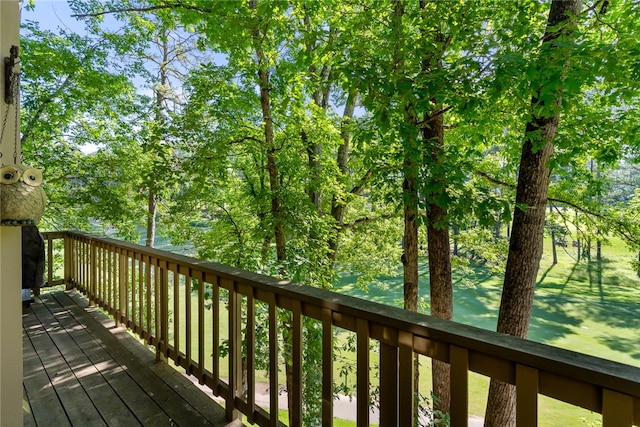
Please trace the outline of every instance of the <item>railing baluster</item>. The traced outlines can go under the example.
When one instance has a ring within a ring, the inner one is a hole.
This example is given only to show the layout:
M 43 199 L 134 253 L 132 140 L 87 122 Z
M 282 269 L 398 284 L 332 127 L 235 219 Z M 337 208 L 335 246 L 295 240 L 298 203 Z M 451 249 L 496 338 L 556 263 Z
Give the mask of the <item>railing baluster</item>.
M 468 349 L 452 346 L 450 348 L 451 395 L 450 416 L 450 424 L 455 427 L 468 425 L 468 372 L 469 366 L 468 353 Z
M 399 426 L 414 426 L 415 407 L 416 401 L 414 394 L 414 385 L 415 381 L 414 370 L 413 336 L 410 332 L 399 331 L 398 338 L 398 353 L 399 361 L 398 365 L 399 375 L 398 379 L 399 381 L 398 398 L 401 405 L 398 411 Z
M 137 281 L 136 272 L 138 271 L 137 262 L 135 257 L 135 253 L 133 253 L 131 259 L 132 264 L 131 269 L 131 308 L 130 317 L 131 325 L 128 325 L 137 333 L 137 317 L 138 312 L 137 301 Z
M 126 283 L 128 275 L 127 265 L 128 261 L 126 257 L 126 250 L 121 249 L 119 253 L 119 264 L 118 289 L 119 298 L 118 307 L 116 311 L 116 326 L 119 326 L 123 321 L 126 325 Z
M 49 235 L 47 238 L 47 285 L 52 287 L 53 281 L 53 263 L 54 259 L 53 254 L 53 240 Z
M 84 241 L 78 240 L 75 247 L 76 253 L 75 259 L 76 261 L 75 269 L 75 273 L 77 280 L 76 284 L 88 297 L 85 280 L 85 248 Z
M 537 426 L 538 408 L 538 372 L 536 369 L 523 365 L 518 364 L 516 367 L 516 423 L 518 427 Z
M 292 354 L 292 390 L 288 391 L 293 395 L 291 400 L 293 407 L 289 409 L 292 414 L 290 427 L 300 427 L 302 424 L 302 371 L 302 308 L 300 300 L 295 300 L 292 305 Z
M 151 260 L 149 256 L 144 256 L 145 270 L 145 279 L 144 283 L 145 289 L 145 305 L 146 313 L 145 330 L 144 334 L 146 343 L 150 344 L 151 342 L 152 328 L 151 330 L 152 312 L 152 269 Z
M 220 395 L 219 379 L 220 381 L 220 325 L 221 321 L 220 304 L 220 290 L 221 280 L 219 276 L 216 276 L 215 284 L 213 282 L 212 297 L 212 316 L 213 320 L 212 331 L 212 342 L 213 350 L 212 348 L 213 366 L 213 389 L 216 394 Z
M 255 339 L 256 317 L 255 306 L 255 300 L 252 292 L 247 295 L 247 314 L 246 337 L 246 351 L 247 363 L 246 367 L 247 383 L 247 400 L 248 406 L 247 421 L 250 423 L 254 423 L 255 401 L 256 396 L 255 361 L 256 356 Z
M 168 263 L 165 260 L 160 267 L 160 272 L 159 276 L 160 282 L 160 315 L 161 319 L 160 326 L 160 331 L 158 339 L 158 354 L 161 360 L 165 361 L 169 353 L 169 299 L 168 294 L 169 278 Z
M 88 239 L 84 243 L 84 278 L 83 282 L 84 286 L 89 292 L 89 303 L 91 306 L 92 298 L 96 297 L 91 286 L 91 245 Z
M 607 389 L 603 389 L 603 393 L 602 397 L 603 403 L 602 414 L 603 422 L 602 427 L 631 427 L 633 424 L 633 418 L 634 404 L 633 397 L 628 395 Z
M 369 350 L 370 336 L 369 325 L 367 321 L 363 319 L 357 319 L 356 329 L 357 337 L 357 427 L 364 427 L 369 426 L 369 408 L 370 386 L 370 348 Z
M 192 347 L 191 343 L 192 339 L 192 329 L 191 325 L 192 321 L 191 298 L 191 280 L 191 270 L 189 270 L 189 274 L 185 275 L 185 288 L 184 292 L 185 294 L 185 347 L 186 365 L 186 369 L 188 374 L 192 374 L 193 371 L 192 366 Z
M 96 305 L 96 299 L 98 290 L 97 287 L 97 249 L 95 244 L 90 241 L 89 244 L 89 270 L 89 285 L 91 290 L 90 293 L 90 305 Z
M 83 242 L 84 256 L 83 260 L 84 264 L 83 268 L 84 270 L 83 284 L 84 288 L 88 291 L 90 302 L 93 294 L 93 290 L 91 286 L 91 247 L 89 239 L 88 239 Z
M 380 342 L 380 400 L 379 404 L 380 410 L 380 426 L 394 426 L 398 425 L 398 352 L 396 346 L 382 342 Z
M 227 419 L 236 419 L 242 416 L 237 408 L 235 400 L 242 394 L 242 348 L 241 313 L 242 309 L 241 305 L 241 301 L 237 291 L 235 281 L 229 291 L 229 316 L 228 320 L 229 328 L 229 354 L 228 358 L 229 364 L 229 385 L 230 397 L 226 404 L 226 411 Z
M 134 268 L 133 261 L 129 256 L 130 251 L 126 249 L 123 253 L 125 265 L 125 270 L 123 276 L 124 279 L 122 288 L 121 290 L 124 295 L 124 314 L 123 312 L 124 317 L 123 322 L 125 326 L 128 326 L 131 318 L 130 302 L 129 297 L 130 288 L 129 283 L 129 270 Z
M 270 426 L 274 427 L 278 425 L 278 403 L 279 395 L 278 372 L 278 316 L 277 299 L 275 294 L 270 293 L 266 300 L 269 305 L 269 383 L 270 405 Z
M 159 341 L 161 324 L 160 307 L 160 273 L 159 260 L 156 258 L 151 258 L 152 264 L 152 290 L 151 294 L 152 308 L 152 325 L 153 329 L 150 335 L 150 340 L 153 345 L 157 346 Z
M 205 340 L 205 323 L 204 319 L 205 283 L 202 278 L 198 278 L 198 326 L 197 330 L 198 340 L 198 368 L 197 377 L 200 384 L 204 384 L 205 360 L 205 350 L 204 346 Z
M 175 364 L 179 364 L 180 346 L 180 340 L 181 336 L 180 331 L 181 330 L 180 323 L 180 280 L 179 267 L 176 263 L 175 269 L 173 272 L 173 338 L 174 353 L 173 358 Z
M 117 248 L 109 246 L 104 246 L 103 251 L 107 254 L 107 258 L 111 264 L 111 268 L 108 272 L 109 277 L 109 283 L 105 297 L 106 304 L 114 317 L 118 312 L 118 307 L 119 303 L 118 292 L 119 286 L 117 285 L 120 272 L 120 262 L 117 251 Z
M 322 426 L 331 426 L 333 415 L 333 326 L 332 311 L 328 309 L 324 309 L 322 315 Z
M 64 265 L 63 269 L 64 273 L 64 280 L 66 285 L 66 289 L 69 290 L 73 288 L 74 284 L 75 278 L 72 278 L 72 274 L 76 275 L 73 266 L 77 263 L 76 261 L 74 248 L 75 240 L 71 238 L 68 234 L 65 234 L 64 239 L 64 250 L 63 248 L 64 256 Z
M 110 303 L 109 298 L 110 291 L 111 287 L 111 277 L 113 273 L 106 266 L 105 258 L 108 256 L 111 257 L 111 252 L 106 250 L 102 246 L 98 246 L 98 287 L 101 301 L 102 300 L 104 304 L 105 302 Z M 118 320 L 116 318 L 116 325 L 118 324 Z

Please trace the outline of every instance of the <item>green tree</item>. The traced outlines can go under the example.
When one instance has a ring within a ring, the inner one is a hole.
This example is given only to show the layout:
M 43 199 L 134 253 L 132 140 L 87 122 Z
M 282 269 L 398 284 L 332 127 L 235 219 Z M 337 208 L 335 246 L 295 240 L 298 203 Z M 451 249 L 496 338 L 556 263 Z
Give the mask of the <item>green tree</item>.
M 572 53 L 571 37 L 576 28 L 575 16 L 580 12 L 582 4 L 581 0 L 569 1 L 552 1 L 547 26 L 541 45 L 539 72 L 542 76 L 531 99 L 532 115 L 526 127 L 519 170 L 514 217 L 497 331 L 526 338 L 530 318 L 534 292 L 541 254 L 547 196 L 550 180 L 549 162 L 553 152 L 553 142 L 558 128 L 564 82 L 564 70 Z M 489 393 L 485 425 L 496 426 L 515 425 L 515 391 L 512 386 L 492 379 Z
M 88 185 L 88 180 L 106 176 L 94 170 L 100 163 L 85 164 L 86 156 L 81 151 L 89 147 L 98 147 L 108 139 L 117 139 L 126 134 L 119 124 L 119 116 L 131 112 L 131 98 L 135 90 L 126 75 L 113 67 L 111 46 L 103 40 L 87 36 L 83 37 L 60 28 L 58 33 L 42 30 L 34 22 L 24 22 L 22 29 L 22 139 L 25 161 L 46 169 L 46 191 L 49 198 L 49 204 L 43 220 L 43 228 L 88 228 L 90 218 L 102 217 L 105 209 L 94 203 L 114 188 L 109 185 L 102 186 L 100 194 L 94 186 Z M 137 210 L 126 204 L 113 203 L 114 210 L 110 211 L 114 222 L 128 223 Z M 112 201 L 121 200 L 122 192 L 111 193 Z M 102 164 L 105 172 L 109 165 Z

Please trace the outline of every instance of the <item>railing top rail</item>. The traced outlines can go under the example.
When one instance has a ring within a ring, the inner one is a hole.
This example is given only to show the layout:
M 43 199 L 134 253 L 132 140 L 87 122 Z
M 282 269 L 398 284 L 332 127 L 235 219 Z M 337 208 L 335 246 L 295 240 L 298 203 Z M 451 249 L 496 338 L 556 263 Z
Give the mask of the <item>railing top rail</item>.
M 42 232 L 43 237 L 47 237 L 47 236 L 52 238 L 55 239 L 64 237 L 68 232 L 66 231 L 45 231 L 47 232 Z
M 297 300 L 309 305 L 356 318 L 363 319 L 375 324 L 411 333 L 415 336 L 464 348 L 515 363 L 532 367 L 542 371 L 593 384 L 640 398 L 640 368 L 507 335 L 394 307 L 288 281 L 215 263 L 110 238 L 100 237 L 83 232 L 69 231 L 66 235 L 76 238 L 99 242 L 161 260 L 187 267 L 211 277 L 219 277 L 284 297 Z

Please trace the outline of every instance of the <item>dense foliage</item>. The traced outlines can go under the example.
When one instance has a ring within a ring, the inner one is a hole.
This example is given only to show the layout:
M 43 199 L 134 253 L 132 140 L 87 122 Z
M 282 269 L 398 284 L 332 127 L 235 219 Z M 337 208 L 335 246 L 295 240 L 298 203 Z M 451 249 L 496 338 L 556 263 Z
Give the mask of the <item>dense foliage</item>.
M 69 2 L 85 29 L 82 36 L 65 29 L 45 31 L 35 22 L 23 22 L 22 46 L 23 148 L 27 162 L 46 168 L 46 189 L 51 202 L 43 223 L 45 228 L 95 228 L 137 241 L 143 234 L 153 246 L 156 227 L 176 244 L 189 242 L 200 257 L 331 289 L 341 271 L 356 272 L 364 288 L 384 273 L 417 264 L 417 254 L 449 254 L 448 233 L 438 252 L 432 252 L 438 231 L 452 232 L 453 267 L 438 261 L 441 273 L 456 268 L 475 258 L 503 271 L 506 263 L 509 226 L 516 205 L 515 196 L 524 139 L 535 153 L 544 148 L 544 138 L 529 126 L 535 120 L 559 117 L 549 167 L 547 231 L 583 242 L 600 241 L 611 233 L 623 236 L 631 247 L 640 251 L 638 205 L 640 49 L 637 39 L 640 5 L 630 0 L 588 2 L 561 24 L 546 26 L 550 5 L 545 2 L 363 0 L 359 2 L 329 0 L 257 1 L 73 1 Z M 306 340 L 318 339 L 309 325 Z M 318 407 L 306 409 L 311 419 Z M 560 34 L 551 44 L 547 35 Z

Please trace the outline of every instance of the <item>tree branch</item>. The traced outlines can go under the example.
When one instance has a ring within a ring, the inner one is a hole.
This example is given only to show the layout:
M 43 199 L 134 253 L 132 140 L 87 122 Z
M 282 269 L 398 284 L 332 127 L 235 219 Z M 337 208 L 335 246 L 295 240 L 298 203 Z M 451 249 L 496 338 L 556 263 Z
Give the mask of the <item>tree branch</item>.
M 590 217 L 594 217 L 599 219 L 614 226 L 615 230 L 629 242 L 634 243 L 638 243 L 640 240 L 628 224 L 622 221 L 616 220 L 598 212 L 594 212 L 575 203 L 567 200 L 553 197 L 547 197 L 547 202 L 560 204 L 569 207 Z M 480 171 L 476 171 L 477 174 L 492 183 L 507 188 L 515 189 L 517 185 L 501 181 L 488 175 L 487 173 Z
M 380 220 L 389 219 L 396 217 L 398 215 L 392 214 L 385 214 L 375 217 L 363 217 L 342 225 L 342 228 L 349 229 L 354 228 L 360 225 L 367 223 L 375 222 Z
M 193 5 L 188 5 L 178 2 L 174 3 L 168 3 L 154 6 L 142 7 L 134 7 L 128 8 L 107 10 L 105 11 L 71 15 L 71 17 L 82 19 L 90 17 L 96 17 L 111 14 L 133 12 L 150 12 L 158 10 L 172 9 L 176 9 L 180 8 L 194 11 L 202 13 L 210 13 L 213 11 L 208 8 L 204 8 Z
M 444 114 L 449 111 L 453 108 L 453 106 L 449 106 L 439 110 L 432 114 L 428 117 L 421 121 L 415 124 L 420 128 L 423 128 L 428 126 L 433 120 L 439 116 Z
M 370 168 L 361 179 L 359 183 L 351 189 L 350 193 L 356 195 L 357 195 L 361 194 L 365 186 L 365 185 L 369 179 L 373 174 L 373 172 Z

